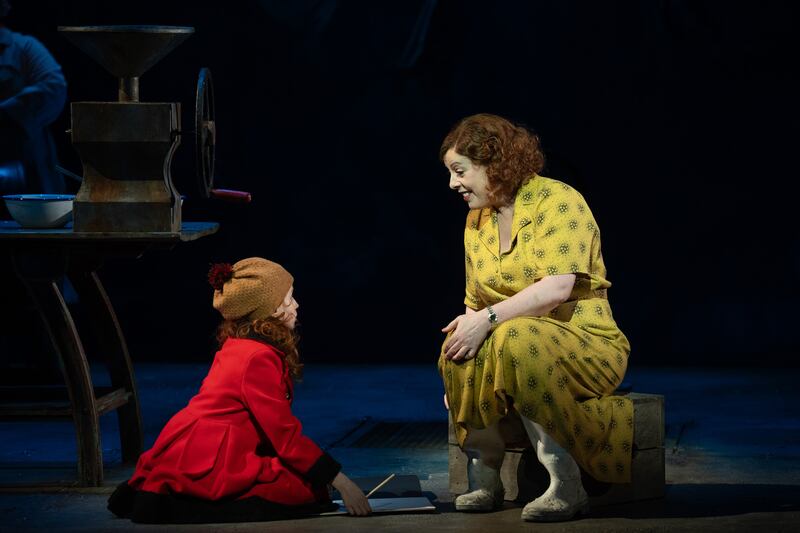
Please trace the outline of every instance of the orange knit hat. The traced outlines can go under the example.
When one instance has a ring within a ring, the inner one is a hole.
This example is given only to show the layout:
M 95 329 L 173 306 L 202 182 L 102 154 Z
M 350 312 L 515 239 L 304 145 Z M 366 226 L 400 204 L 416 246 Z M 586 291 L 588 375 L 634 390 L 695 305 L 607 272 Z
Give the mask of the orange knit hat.
M 213 265 L 208 275 L 209 281 L 214 288 L 213 305 L 227 321 L 245 318 L 249 320 L 264 319 L 273 314 L 284 299 L 293 282 L 293 278 L 281 265 L 262 258 L 252 257 L 240 261 L 232 265 L 223 263 Z

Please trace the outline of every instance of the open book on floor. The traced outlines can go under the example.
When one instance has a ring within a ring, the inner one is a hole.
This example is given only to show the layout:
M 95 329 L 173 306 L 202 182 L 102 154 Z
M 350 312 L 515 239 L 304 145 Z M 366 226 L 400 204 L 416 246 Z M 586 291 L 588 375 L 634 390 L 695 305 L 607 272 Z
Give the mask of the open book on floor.
M 385 513 L 408 513 L 435 512 L 436 509 L 429 499 L 423 496 L 417 497 L 377 498 L 370 498 L 369 502 L 374 514 Z M 333 503 L 338 504 L 339 510 L 323 513 L 321 515 L 337 515 L 348 514 L 341 500 L 334 500 Z
M 437 510 L 429 498 L 422 494 L 419 478 L 415 475 L 397 475 L 382 486 L 370 496 L 369 503 L 374 513 L 401 513 L 434 512 Z M 368 477 L 352 478 L 353 482 L 367 494 L 386 478 L 382 476 Z M 342 502 L 340 494 L 334 490 L 331 495 L 333 503 L 340 505 L 338 510 L 322 514 L 327 515 L 348 514 Z
M 418 497 L 423 496 L 419 479 L 416 475 L 407 475 L 397 475 L 371 495 L 370 498 L 380 499 L 385 498 Z M 355 477 L 351 480 L 367 494 L 375 487 L 385 480 L 387 476 L 372 476 L 370 477 Z M 341 499 L 341 495 L 334 488 L 330 496 L 332 500 Z

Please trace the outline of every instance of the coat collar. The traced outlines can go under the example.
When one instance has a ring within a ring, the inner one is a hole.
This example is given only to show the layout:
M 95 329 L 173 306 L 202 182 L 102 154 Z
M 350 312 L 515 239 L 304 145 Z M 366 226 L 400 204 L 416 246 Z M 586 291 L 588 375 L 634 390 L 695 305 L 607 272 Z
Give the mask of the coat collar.
M 285 354 L 273 344 L 271 340 L 256 334 L 251 333 L 250 335 L 243 337 L 231 337 L 225 342 L 250 341 L 259 343 L 268 347 L 280 358 L 282 365 L 281 373 L 283 381 L 288 385 L 288 394 L 287 398 L 291 401 L 293 394 L 293 387 L 294 383 L 291 377 L 289 367 L 285 360 Z

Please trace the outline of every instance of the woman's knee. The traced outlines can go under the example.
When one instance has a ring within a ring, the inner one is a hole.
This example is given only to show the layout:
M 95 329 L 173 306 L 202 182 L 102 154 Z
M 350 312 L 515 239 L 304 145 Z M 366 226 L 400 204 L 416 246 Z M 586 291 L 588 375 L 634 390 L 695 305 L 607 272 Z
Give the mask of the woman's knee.
M 527 340 L 529 340 L 528 334 L 528 330 L 530 323 L 530 319 L 522 318 L 516 318 L 504 322 L 495 328 L 486 342 L 489 348 L 489 352 L 501 354 L 507 352 L 518 352 L 522 350 Z
M 529 317 L 517 317 L 503 322 L 494 329 L 492 336 L 498 339 L 511 339 L 518 338 L 532 323 L 532 319 Z

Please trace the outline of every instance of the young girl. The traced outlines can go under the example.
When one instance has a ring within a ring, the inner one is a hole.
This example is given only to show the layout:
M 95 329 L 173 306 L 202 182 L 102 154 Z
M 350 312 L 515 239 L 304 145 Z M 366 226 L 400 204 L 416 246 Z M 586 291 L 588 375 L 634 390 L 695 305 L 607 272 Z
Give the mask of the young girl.
M 221 347 L 197 395 L 167 423 L 152 448 L 141 456 L 131 479 L 119 486 L 109 500 L 109 509 L 117 515 L 144 523 L 187 523 L 257 521 L 299 517 L 335 509 L 328 496 L 327 486 L 331 485 L 339 491 L 350 515 L 370 514 L 369 504 L 362 491 L 340 471 L 341 466 L 301 432 L 301 423 L 291 412 L 293 381 L 301 371 L 294 330 L 298 306 L 293 296 L 293 277 L 279 265 L 263 258 L 247 258 L 233 265 L 215 264 L 208 275 L 214 290 L 213 306 L 224 316 L 217 335 Z

